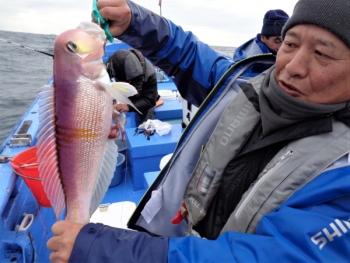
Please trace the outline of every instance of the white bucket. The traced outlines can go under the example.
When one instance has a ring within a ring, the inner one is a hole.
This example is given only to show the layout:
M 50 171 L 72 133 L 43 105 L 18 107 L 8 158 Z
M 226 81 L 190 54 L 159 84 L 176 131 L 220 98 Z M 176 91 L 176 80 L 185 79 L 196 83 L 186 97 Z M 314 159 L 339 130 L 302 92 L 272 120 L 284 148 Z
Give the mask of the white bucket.
M 110 204 L 104 204 L 100 205 L 90 218 L 90 223 L 100 223 L 114 227 L 128 229 L 127 224 L 129 219 L 133 213 L 136 208 L 136 204 L 132 202 L 128 201 L 118 202 Z
M 118 152 L 117 160 L 116 171 L 115 169 L 114 175 L 109 186 L 109 188 L 114 187 L 121 183 L 121 182 L 123 178 L 123 165 L 125 161 L 125 157 L 123 154 L 119 153 Z
M 165 156 L 161 159 L 160 164 L 159 166 L 161 170 L 162 170 L 171 158 L 173 154 L 172 153 Z

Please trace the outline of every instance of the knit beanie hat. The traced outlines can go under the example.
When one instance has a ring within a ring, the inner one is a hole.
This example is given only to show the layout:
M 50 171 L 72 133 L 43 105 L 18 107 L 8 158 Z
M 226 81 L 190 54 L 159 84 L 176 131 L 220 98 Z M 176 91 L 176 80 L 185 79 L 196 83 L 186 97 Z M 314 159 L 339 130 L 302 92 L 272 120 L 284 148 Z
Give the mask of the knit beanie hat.
M 276 10 L 269 10 L 265 15 L 263 20 L 263 24 L 261 32 L 262 35 L 269 36 L 281 36 L 282 27 L 284 26 L 289 17 L 287 13 L 282 10 L 278 9 L 274 9 Z
M 296 4 L 294 8 L 293 13 L 291 17 L 285 25 L 282 32 L 282 38 L 284 39 L 286 32 L 291 28 L 297 25 L 302 24 L 310 24 L 318 26 L 327 30 L 334 34 L 346 44 L 349 49 L 350 47 L 350 0 L 299 0 Z
M 131 51 L 127 50 L 117 50 L 114 54 L 109 57 L 106 63 L 106 69 L 110 77 L 110 78 L 114 78 L 118 81 L 126 81 L 131 80 L 143 74 L 143 70 L 140 62 L 138 58 Z

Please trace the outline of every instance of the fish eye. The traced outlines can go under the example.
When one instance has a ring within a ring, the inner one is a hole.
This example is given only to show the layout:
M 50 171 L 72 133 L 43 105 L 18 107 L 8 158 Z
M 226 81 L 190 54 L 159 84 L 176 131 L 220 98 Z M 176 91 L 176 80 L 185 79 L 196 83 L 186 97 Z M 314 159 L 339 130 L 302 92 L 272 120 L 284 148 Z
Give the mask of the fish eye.
M 78 47 L 74 42 L 70 41 L 66 44 L 66 46 L 68 49 L 70 51 L 74 53 L 76 53 L 78 51 Z

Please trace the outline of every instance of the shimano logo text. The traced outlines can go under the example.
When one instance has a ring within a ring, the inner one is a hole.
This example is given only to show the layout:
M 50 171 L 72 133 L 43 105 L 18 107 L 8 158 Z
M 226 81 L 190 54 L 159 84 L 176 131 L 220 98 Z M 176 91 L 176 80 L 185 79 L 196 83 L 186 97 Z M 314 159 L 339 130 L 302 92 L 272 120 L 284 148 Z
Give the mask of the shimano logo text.
M 329 224 L 329 227 L 323 229 L 315 235 L 311 237 L 311 241 L 316 245 L 318 246 L 320 250 L 329 242 L 333 242 L 335 238 L 340 238 L 346 233 L 350 230 L 350 222 L 336 219 L 335 221 Z
M 228 126 L 225 131 L 223 136 L 221 137 L 220 142 L 221 145 L 226 146 L 229 141 L 230 138 L 233 134 L 235 130 L 240 124 L 242 120 L 246 117 L 252 107 L 252 105 L 250 104 L 245 104 L 238 114 Z

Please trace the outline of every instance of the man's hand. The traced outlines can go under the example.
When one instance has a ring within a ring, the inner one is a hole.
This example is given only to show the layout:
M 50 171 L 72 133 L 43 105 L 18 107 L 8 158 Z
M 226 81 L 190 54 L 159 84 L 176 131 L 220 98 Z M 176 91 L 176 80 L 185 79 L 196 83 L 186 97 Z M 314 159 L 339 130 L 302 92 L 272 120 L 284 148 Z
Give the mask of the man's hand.
M 83 224 L 75 223 L 63 220 L 58 222 L 53 225 L 51 229 L 54 236 L 48 240 L 47 244 L 47 248 L 51 250 L 52 252 L 49 257 L 51 262 L 56 263 L 67 263 L 69 260 L 76 238 L 78 234 L 84 225 Z
M 97 6 L 101 15 L 104 19 L 108 19 L 110 23 L 109 28 L 110 33 L 114 36 L 118 36 L 124 33 L 129 26 L 131 21 L 131 11 L 128 5 L 125 0 L 97 0 Z M 92 21 L 95 22 L 97 21 Z
M 115 107 L 116 110 L 121 113 L 130 111 L 129 106 L 126 104 L 117 104 Z
M 111 127 L 110 134 L 109 132 L 108 138 L 110 139 L 114 139 L 118 137 L 119 137 L 120 134 L 119 129 L 119 125 L 117 124 L 112 124 Z

